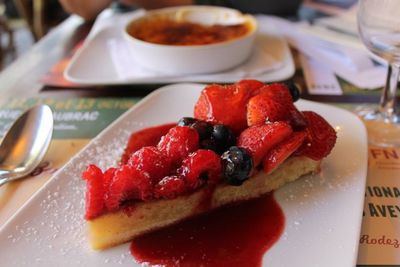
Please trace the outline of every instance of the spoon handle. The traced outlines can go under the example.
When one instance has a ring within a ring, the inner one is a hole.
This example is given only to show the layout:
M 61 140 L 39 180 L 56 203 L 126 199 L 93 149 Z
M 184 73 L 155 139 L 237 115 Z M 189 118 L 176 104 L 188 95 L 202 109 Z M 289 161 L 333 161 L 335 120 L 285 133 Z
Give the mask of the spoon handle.
M 3 170 L 0 169 L 0 186 L 1 186 L 6 183 L 10 181 L 10 172 Z
M 9 181 L 9 179 L 7 178 L 4 178 L 0 179 L 0 187 Z

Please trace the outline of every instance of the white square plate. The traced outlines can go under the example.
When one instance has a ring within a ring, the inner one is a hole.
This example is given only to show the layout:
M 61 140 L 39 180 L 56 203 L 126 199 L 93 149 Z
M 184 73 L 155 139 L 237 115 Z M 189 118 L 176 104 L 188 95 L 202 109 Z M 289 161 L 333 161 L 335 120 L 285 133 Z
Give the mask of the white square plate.
M 111 15 L 107 12 L 103 13 L 96 21 L 90 33 L 80 48 L 72 58 L 64 73 L 66 79 L 77 84 L 90 85 L 148 84 L 155 84 L 185 82 L 212 82 L 229 83 L 244 78 L 253 78 L 266 82 L 281 81 L 293 77 L 295 70 L 293 59 L 288 44 L 280 34 L 278 29 L 275 29 L 267 16 L 258 15 L 258 34 L 256 40 L 255 54 L 251 56 L 248 62 L 225 72 L 196 75 L 170 75 L 148 71 L 141 68 L 131 58 L 123 36 L 123 28 L 133 17 L 141 15 L 143 11 L 139 10 L 131 13 Z M 254 65 L 258 66 L 256 72 Z
M 118 264 L 122 266 L 141 266 L 134 263 L 129 251 L 129 243 L 100 252 L 90 250 L 86 235 L 86 224 L 83 218 L 85 182 L 80 178 L 82 172 L 89 163 L 99 164 L 103 169 L 108 166 L 115 165 L 131 132 L 149 126 L 176 121 L 183 116 L 190 116 L 203 85 L 193 84 L 174 84 L 153 92 L 107 128 L 59 171 L 54 176 L 0 231 L 0 257 L 2 266 L 98 266 Z M 285 213 L 286 221 L 284 232 L 277 243 L 264 255 L 263 266 L 336 266 L 354 266 L 356 262 L 367 169 L 367 142 L 365 129 L 361 121 L 350 112 L 326 105 L 300 100 L 296 104 L 302 110 L 314 110 L 323 116 L 334 126 L 338 133 L 338 141 L 332 153 L 323 161 L 321 174 L 305 177 L 285 186 L 275 193 L 275 197 Z

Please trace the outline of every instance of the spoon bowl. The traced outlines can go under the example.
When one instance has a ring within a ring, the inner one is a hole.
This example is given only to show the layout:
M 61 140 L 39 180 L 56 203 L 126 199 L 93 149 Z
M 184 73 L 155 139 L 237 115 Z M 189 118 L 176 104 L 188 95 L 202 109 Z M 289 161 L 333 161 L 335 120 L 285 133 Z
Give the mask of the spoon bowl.
M 51 109 L 45 105 L 37 105 L 23 113 L 14 123 L 6 134 L 0 146 L 0 186 L 5 183 L 25 176 L 34 170 L 41 161 L 46 153 L 52 137 L 53 127 L 53 115 Z

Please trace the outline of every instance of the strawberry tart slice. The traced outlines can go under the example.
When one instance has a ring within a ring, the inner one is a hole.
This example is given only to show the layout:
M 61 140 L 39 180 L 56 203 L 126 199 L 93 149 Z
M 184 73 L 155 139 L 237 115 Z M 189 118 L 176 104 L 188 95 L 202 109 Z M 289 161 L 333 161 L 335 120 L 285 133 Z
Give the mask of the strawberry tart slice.
M 188 218 L 220 207 L 232 203 L 259 197 L 309 173 L 318 172 L 321 160 L 330 153 L 336 142 L 336 131 L 319 115 L 310 111 L 299 111 L 292 103 L 298 99 L 299 93 L 297 88 L 283 84 L 266 84 L 253 80 L 244 80 L 234 84 L 225 86 L 213 84 L 204 88 L 194 108 L 194 116 L 181 118 L 177 123 L 148 128 L 132 134 L 119 165 L 103 171 L 94 165 L 88 166 L 82 176 L 87 183 L 85 219 L 89 222 L 90 242 L 94 249 L 102 249 L 126 242 L 142 234 L 179 222 Z

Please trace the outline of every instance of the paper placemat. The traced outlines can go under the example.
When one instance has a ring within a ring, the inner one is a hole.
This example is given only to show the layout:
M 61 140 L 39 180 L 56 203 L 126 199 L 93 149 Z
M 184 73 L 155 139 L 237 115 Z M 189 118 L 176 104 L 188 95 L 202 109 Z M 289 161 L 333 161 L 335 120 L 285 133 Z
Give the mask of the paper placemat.
M 400 266 L 400 178 L 400 149 L 396 148 L 384 148 L 369 146 L 369 167 L 368 172 L 365 205 L 363 213 L 363 222 L 361 231 L 358 260 L 358 264 L 365 266 L 371 266 L 375 265 L 384 266 Z
M 50 177 L 56 170 L 62 166 L 106 126 L 140 99 L 117 98 L 113 99 L 92 98 L 66 99 L 16 98 L 10 100 L 7 104 L 0 107 L 0 139 L 9 127 L 11 123 L 22 111 L 35 104 L 42 103 L 49 104 L 55 112 L 55 133 L 50 149 L 43 162 L 35 171 L 32 178 L 8 184 L 0 188 L 0 226 L 4 224 Z M 400 182 L 398 178 L 400 173 L 400 149 L 392 148 L 382 148 L 369 146 L 369 166 L 364 210 L 354 212 L 363 212 L 364 218 L 360 238 L 358 261 L 358 266 L 375 266 L 379 265 L 400 266 Z M 352 109 L 355 105 L 345 105 L 347 109 Z M 60 149 L 64 153 L 59 153 Z

